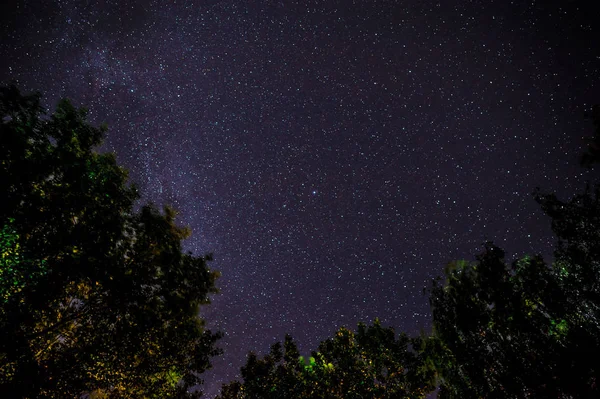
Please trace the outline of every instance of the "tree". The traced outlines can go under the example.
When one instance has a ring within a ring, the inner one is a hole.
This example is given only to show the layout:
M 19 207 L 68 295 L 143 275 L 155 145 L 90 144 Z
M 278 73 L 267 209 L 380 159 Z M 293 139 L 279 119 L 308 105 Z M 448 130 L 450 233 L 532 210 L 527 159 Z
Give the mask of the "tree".
M 341 327 L 332 338 L 322 342 L 319 347 L 307 361 L 300 355 L 295 344 L 290 336 L 286 336 L 283 347 L 278 343 L 273 345 L 269 354 L 260 359 L 253 353 L 249 354 L 246 365 L 242 369 L 243 384 L 236 381 L 223 386 L 220 399 L 274 398 L 422 398 L 434 388 L 434 372 L 410 346 L 421 344 L 420 340 L 412 340 L 404 334 L 397 336 L 392 328 L 384 328 L 377 319 L 369 328 L 360 322 L 356 333 Z
M 441 398 L 544 397 L 569 398 L 590 398 L 599 396 L 597 383 L 600 369 L 594 360 L 600 353 L 600 337 L 597 288 L 598 272 L 592 270 L 592 264 L 577 264 L 557 256 L 556 262 L 550 267 L 540 257 L 529 257 L 516 261 L 509 267 L 504 261 L 504 251 L 488 243 L 485 252 L 474 262 L 457 262 L 447 273 L 447 280 L 444 285 L 438 281 L 434 286 L 430 299 L 433 312 L 433 336 L 428 344 L 441 379 Z
M 425 344 L 426 351 L 433 360 L 440 377 L 442 398 L 548 397 L 559 398 L 599 398 L 600 367 L 596 361 L 600 355 L 600 185 L 593 190 L 588 186 L 584 192 L 575 196 L 569 201 L 561 201 L 553 194 L 544 194 L 538 189 L 533 196 L 551 220 L 553 230 L 558 239 L 553 262 L 550 266 L 539 256 L 520 259 L 509 265 L 504 261 L 504 251 L 488 242 L 484 251 L 475 262 L 460 261 L 451 263 L 446 270 L 446 281 L 437 280 L 433 286 L 430 298 L 433 315 L 433 335 Z M 597 131 L 582 159 L 583 166 L 590 166 L 600 160 L 600 108 L 594 107 L 592 114 Z
M 565 365 L 570 361 L 576 361 L 576 354 L 571 352 L 574 346 L 565 298 L 566 294 L 556 271 L 545 263 L 541 257 L 526 257 L 509 265 L 505 263 L 503 250 L 487 242 L 484 253 L 478 256 L 476 262 L 461 261 L 452 263 L 446 272 L 447 278 L 445 285 L 438 280 L 434 285 L 430 298 L 433 315 L 432 351 L 441 379 L 441 398 L 544 397 L 571 397 L 572 370 Z
M 0 88 L 0 191 L 3 197 L 0 209 L 0 397 L 45 398 L 77 397 L 86 393 L 96 397 L 185 397 L 190 387 L 200 382 L 199 373 L 210 367 L 209 358 L 219 352 L 214 345 L 219 336 L 207 330 L 198 316 L 198 307 L 209 302 L 208 294 L 216 292 L 214 283 L 219 274 L 206 267 L 211 257 L 182 253 L 181 242 L 190 232 L 175 225 L 176 212 L 166 206 L 161 214 L 151 203 L 134 212 L 133 206 L 138 197 L 135 187 L 126 185 L 127 172 L 117 165 L 113 154 L 98 154 L 93 149 L 101 143 L 106 127 L 96 128 L 86 122 L 86 109 L 75 109 L 68 100 L 61 101 L 53 115 L 47 116 L 40 105 L 40 94 L 22 95 L 16 87 Z
M 570 389 L 579 398 L 591 391 L 596 398 L 599 394 L 600 367 L 593 359 L 600 357 L 600 186 L 598 185 L 592 190 L 588 185 L 583 193 L 575 195 L 571 200 L 565 202 L 560 200 L 553 194 L 536 193 L 536 198 L 544 211 L 552 219 L 552 228 L 559 241 L 554 253 L 556 278 L 559 282 L 563 300 L 562 319 L 569 345 L 567 349 L 571 357 L 567 357 L 561 364 L 565 373 L 569 373 Z

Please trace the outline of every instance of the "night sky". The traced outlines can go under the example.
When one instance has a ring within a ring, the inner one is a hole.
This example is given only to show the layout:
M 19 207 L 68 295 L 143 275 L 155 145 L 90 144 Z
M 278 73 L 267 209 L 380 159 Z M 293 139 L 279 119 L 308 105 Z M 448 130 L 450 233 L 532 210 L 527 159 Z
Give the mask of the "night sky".
M 205 374 L 207 394 L 214 396 L 222 383 L 236 377 L 249 349 L 262 353 L 289 332 L 305 354 L 343 325 L 351 328 L 379 317 L 383 324 L 412 334 L 430 327 L 430 310 L 423 288 L 454 258 L 473 259 L 488 238 L 506 250 L 510 258 L 528 253 L 550 255 L 553 241 L 548 221 L 530 195 L 537 185 L 566 197 L 583 187 L 590 175 L 578 166 L 584 136 L 593 134 L 591 122 L 584 119 L 584 111 L 600 100 L 600 32 L 592 24 L 599 18 L 584 1 L 355 1 L 181 1 L 13 1 L 0 5 L 0 83 L 16 81 L 23 91 L 42 90 L 46 107 L 53 109 L 58 98 L 70 97 L 76 105 L 89 107 L 93 124 L 108 122 L 109 130 L 102 151 L 113 151 L 139 187 L 144 201 L 171 204 L 181 211 L 180 221 L 194 231 L 184 248 L 198 254 L 215 253 L 211 267 L 221 271 L 220 292 L 202 312 L 211 328 L 226 333 L 220 344 L 226 353 L 214 361 L 214 370 Z

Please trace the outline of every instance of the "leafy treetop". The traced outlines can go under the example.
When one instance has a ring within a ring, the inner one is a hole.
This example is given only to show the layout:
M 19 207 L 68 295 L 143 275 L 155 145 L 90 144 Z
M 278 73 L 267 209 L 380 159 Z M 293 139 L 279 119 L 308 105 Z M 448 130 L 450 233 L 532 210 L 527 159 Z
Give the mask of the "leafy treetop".
M 198 315 L 199 306 L 209 302 L 208 294 L 216 292 L 214 283 L 219 274 L 206 267 L 211 257 L 182 253 L 181 241 L 189 235 L 189 231 L 174 224 L 176 212 L 166 206 L 161 214 L 153 205 L 145 205 L 135 213 L 133 206 L 138 197 L 135 187 L 126 185 L 127 172 L 117 165 L 114 154 L 98 154 L 93 148 L 101 143 L 106 127 L 96 128 L 86 122 L 86 109 L 77 109 L 67 100 L 62 100 L 52 115 L 46 116 L 40 104 L 40 94 L 22 95 L 16 87 L 0 87 L 0 190 L 3 194 L 3 205 L 0 209 L 0 397 L 47 398 L 77 397 L 88 392 L 96 397 L 190 397 L 189 388 L 200 382 L 199 373 L 210 367 L 209 358 L 219 352 L 214 345 L 218 336 L 205 329 Z

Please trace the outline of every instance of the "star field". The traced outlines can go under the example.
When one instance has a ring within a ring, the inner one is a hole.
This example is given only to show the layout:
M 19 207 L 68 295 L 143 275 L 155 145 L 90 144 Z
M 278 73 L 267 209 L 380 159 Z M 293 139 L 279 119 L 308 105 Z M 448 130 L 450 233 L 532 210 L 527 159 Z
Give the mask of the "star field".
M 529 194 L 538 186 L 566 197 L 583 186 L 588 174 L 576 164 L 586 135 L 593 133 L 583 113 L 599 99 L 600 49 L 593 15 L 584 2 L 430 1 L 315 1 L 55 1 L 10 1 L 0 6 L 0 82 L 16 81 L 23 90 L 42 90 L 48 109 L 64 96 L 89 109 L 92 123 L 108 122 L 109 129 L 102 151 L 114 151 L 141 191 L 143 200 L 171 204 L 180 211 L 180 223 L 191 226 L 193 234 L 184 247 L 198 254 L 215 253 L 212 267 L 222 272 L 218 285 L 221 291 L 202 312 L 210 327 L 226 333 L 220 344 L 226 353 L 214 361 L 214 369 L 205 375 L 207 395 L 215 396 L 221 383 L 236 377 L 249 349 L 263 352 L 289 332 L 305 354 L 340 327 L 380 318 L 382 323 L 413 334 L 429 326 L 429 304 L 422 291 L 450 260 L 474 257 L 489 238 L 514 257 L 530 252 L 551 256 L 552 237 L 549 223 Z

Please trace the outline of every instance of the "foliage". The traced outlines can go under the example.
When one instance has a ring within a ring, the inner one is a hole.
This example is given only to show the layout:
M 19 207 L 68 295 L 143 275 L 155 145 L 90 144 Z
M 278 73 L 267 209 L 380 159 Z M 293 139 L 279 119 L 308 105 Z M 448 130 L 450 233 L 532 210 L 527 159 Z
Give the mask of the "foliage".
M 106 127 L 94 128 L 86 122 L 86 109 L 75 109 L 68 100 L 61 101 L 51 116 L 45 115 L 40 105 L 40 94 L 23 95 L 13 86 L 0 89 L 0 191 L 3 195 L 0 219 L 0 397 L 74 398 L 87 393 L 94 397 L 185 397 L 188 388 L 200 382 L 198 374 L 210 367 L 209 358 L 219 352 L 213 347 L 218 336 L 204 329 L 197 307 L 208 302 L 208 294 L 216 291 L 214 284 L 217 274 L 206 267 L 211 256 L 199 257 L 182 253 L 181 243 L 190 233 L 174 224 L 176 213 L 167 206 L 162 213 L 150 204 L 134 213 L 133 206 L 138 197 L 134 187 L 126 185 L 127 172 L 117 165 L 113 154 L 98 154 L 93 149 L 101 143 Z
M 547 381 L 551 381 L 554 367 L 559 361 L 559 348 L 565 344 L 560 336 L 551 333 L 552 315 L 544 298 L 547 293 L 554 295 L 558 292 L 551 271 L 539 257 L 523 259 L 510 267 L 504 261 L 504 251 L 488 242 L 484 253 L 473 263 L 464 262 L 462 266 L 448 271 L 446 284 L 435 282 L 430 298 L 433 312 L 435 344 L 437 348 L 436 364 L 443 378 L 442 397 L 461 398 L 510 397 L 523 397 L 525 392 L 539 392 Z
M 260 359 L 253 353 L 249 354 L 246 365 L 242 369 L 243 384 L 237 381 L 223 386 L 220 399 L 267 398 L 422 398 L 433 389 L 434 376 L 432 371 L 415 351 L 411 350 L 411 345 L 420 345 L 420 340 L 411 340 L 404 333 L 397 336 L 392 328 L 384 328 L 377 319 L 373 325 L 368 327 L 361 323 L 356 333 L 341 327 L 332 338 L 322 342 L 316 352 L 307 360 L 300 356 L 297 348 L 290 336 L 286 336 L 283 347 L 278 343 L 273 345 L 269 354 Z
M 555 231 L 562 240 L 556 253 L 556 263 L 549 267 L 541 257 L 526 257 L 515 262 L 510 266 L 504 262 L 504 251 L 488 242 L 483 254 L 477 257 L 477 261 L 448 269 L 445 284 L 438 280 L 434 285 L 430 299 L 433 311 L 434 331 L 430 344 L 435 349 L 430 352 L 442 377 L 441 398 L 544 397 L 571 398 L 597 397 L 599 393 L 596 384 L 600 370 L 595 361 L 600 353 L 599 305 L 597 252 L 600 242 L 593 237 L 600 231 L 600 224 L 586 211 L 591 211 L 589 199 L 575 199 L 569 203 L 562 203 L 553 196 L 537 198 L 554 221 Z M 583 200 L 585 210 L 586 216 L 579 214 Z
M 441 378 L 440 398 L 519 398 L 524 397 L 583 398 L 599 397 L 600 368 L 596 361 L 600 355 L 600 186 L 593 189 L 588 188 L 565 203 L 552 194 L 544 194 L 538 189 L 533 195 L 552 222 L 552 228 L 558 239 L 553 265 L 547 265 L 540 256 L 522 258 L 509 266 L 504 260 L 504 251 L 488 242 L 484 251 L 475 262 L 456 261 L 446 268 L 446 281 L 436 280 L 430 298 L 433 314 L 433 335 L 426 343 L 423 355 L 431 357 Z M 597 130 L 581 160 L 582 165 L 590 167 L 600 161 L 600 107 L 595 106 L 590 114 Z

